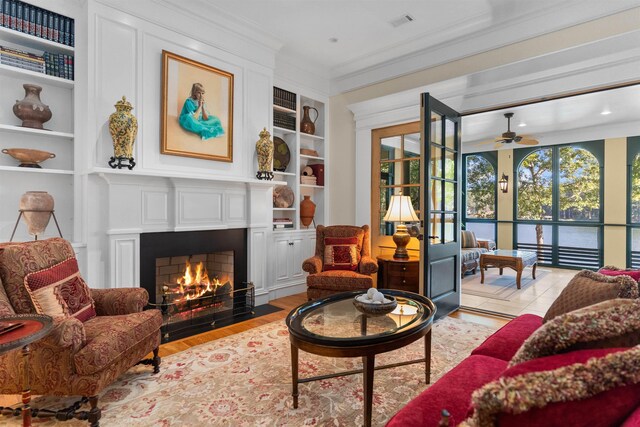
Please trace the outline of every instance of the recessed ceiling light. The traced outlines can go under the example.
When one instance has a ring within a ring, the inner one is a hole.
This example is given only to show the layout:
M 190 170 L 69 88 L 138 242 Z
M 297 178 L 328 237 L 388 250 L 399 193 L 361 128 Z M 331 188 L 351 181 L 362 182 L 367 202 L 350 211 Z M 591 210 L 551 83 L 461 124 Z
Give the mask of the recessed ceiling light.
M 338 42 L 338 38 L 334 37 L 329 38 L 329 41 L 332 43 L 336 43 Z
M 611 111 L 609 109 L 605 109 L 599 114 L 603 115 L 607 115 L 611 114 Z
M 524 122 L 522 122 L 518 124 L 518 127 L 525 127 L 528 125 Z

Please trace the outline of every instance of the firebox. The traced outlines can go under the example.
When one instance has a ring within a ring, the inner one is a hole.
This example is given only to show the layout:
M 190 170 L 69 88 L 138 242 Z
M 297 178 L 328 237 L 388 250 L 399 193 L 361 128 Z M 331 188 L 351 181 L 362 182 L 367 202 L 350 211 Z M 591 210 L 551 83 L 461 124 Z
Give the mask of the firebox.
M 255 302 L 253 285 L 246 282 L 247 267 L 246 230 L 242 229 L 179 232 L 145 233 L 141 235 L 140 245 L 141 271 L 141 284 L 150 293 L 150 307 L 162 309 L 164 321 L 161 338 L 166 342 L 192 335 L 240 320 L 253 313 Z

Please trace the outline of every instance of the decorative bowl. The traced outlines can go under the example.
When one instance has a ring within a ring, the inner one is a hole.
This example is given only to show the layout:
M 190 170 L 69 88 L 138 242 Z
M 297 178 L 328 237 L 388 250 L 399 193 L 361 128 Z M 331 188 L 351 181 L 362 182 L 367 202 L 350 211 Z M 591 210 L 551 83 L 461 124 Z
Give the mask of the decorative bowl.
M 385 315 L 391 312 L 396 308 L 397 304 L 396 298 L 390 295 L 384 295 L 385 299 L 390 300 L 389 302 L 382 303 L 378 304 L 372 303 L 367 303 L 360 300 L 358 298 L 367 294 L 363 294 L 355 297 L 353 303 L 357 310 L 364 314 L 372 317 L 381 316 Z
M 42 168 L 38 164 L 48 159 L 57 157 L 54 153 L 38 150 L 32 149 L 28 149 L 13 148 L 9 149 L 3 149 L 1 153 L 7 154 L 22 163 L 18 167 L 23 167 Z

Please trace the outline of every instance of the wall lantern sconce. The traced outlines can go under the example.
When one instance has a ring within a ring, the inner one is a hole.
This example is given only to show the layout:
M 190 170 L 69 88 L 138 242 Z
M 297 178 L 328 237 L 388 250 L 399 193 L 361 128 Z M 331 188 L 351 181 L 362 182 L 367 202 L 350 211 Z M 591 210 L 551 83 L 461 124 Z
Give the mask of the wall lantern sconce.
M 508 191 L 508 176 L 503 173 L 501 179 L 498 181 L 499 185 L 500 188 L 503 193 L 507 193 Z

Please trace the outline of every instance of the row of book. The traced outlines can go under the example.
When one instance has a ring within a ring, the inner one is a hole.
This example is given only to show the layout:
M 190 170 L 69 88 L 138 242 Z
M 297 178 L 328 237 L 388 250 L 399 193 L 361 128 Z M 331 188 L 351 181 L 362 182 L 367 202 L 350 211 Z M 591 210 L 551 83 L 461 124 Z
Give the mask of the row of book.
M 28 52 L 16 49 L 0 46 L 0 64 L 41 73 L 70 80 L 74 80 L 74 60 L 73 56 L 46 52 L 42 55 L 38 55 Z
M 273 122 L 274 126 L 283 128 L 295 131 L 296 129 L 296 118 L 283 112 L 274 111 L 274 115 Z
M 296 95 L 297 94 L 275 87 L 273 89 L 274 104 L 279 106 L 293 110 L 296 110 Z
M 281 217 L 277 217 L 273 218 L 273 229 L 280 229 L 293 228 L 293 220 L 290 218 L 285 217 L 279 218 Z
M 66 45 L 70 46 L 74 46 L 75 42 L 74 36 L 75 28 L 74 19 L 16 0 L 0 0 L 0 26 Z

